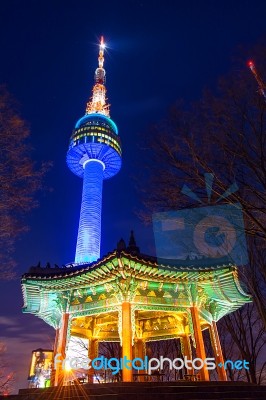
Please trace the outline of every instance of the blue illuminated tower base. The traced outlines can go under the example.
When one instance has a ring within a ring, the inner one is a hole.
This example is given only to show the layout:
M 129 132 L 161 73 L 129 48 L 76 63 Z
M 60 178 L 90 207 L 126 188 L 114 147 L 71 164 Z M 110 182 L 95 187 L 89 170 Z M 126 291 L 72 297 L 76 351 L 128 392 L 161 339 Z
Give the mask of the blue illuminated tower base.
M 100 160 L 89 159 L 84 167 L 84 174 L 82 198 L 79 227 L 75 260 L 76 263 L 87 262 L 93 262 L 99 258 L 101 239 L 101 220 L 102 198 L 102 193 L 103 173 L 104 165 Z

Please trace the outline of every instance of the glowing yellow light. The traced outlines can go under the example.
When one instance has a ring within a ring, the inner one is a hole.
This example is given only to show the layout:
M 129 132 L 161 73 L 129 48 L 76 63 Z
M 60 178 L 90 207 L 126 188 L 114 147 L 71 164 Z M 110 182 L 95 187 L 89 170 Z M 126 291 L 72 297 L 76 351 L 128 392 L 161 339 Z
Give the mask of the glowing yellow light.
M 72 370 L 70 365 L 68 361 L 66 361 L 64 368 L 64 369 L 66 372 L 70 372 Z

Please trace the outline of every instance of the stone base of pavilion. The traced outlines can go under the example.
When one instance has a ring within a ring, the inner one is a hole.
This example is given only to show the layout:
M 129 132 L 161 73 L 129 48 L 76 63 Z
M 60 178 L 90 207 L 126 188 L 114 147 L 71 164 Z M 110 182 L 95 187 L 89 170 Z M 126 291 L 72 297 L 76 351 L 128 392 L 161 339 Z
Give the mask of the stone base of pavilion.
M 252 400 L 250 399 L 262 400 L 266 400 L 266 386 L 259 386 L 242 382 L 207 382 L 199 381 L 195 382 L 183 381 L 175 382 L 137 382 L 127 383 L 91 384 L 57 387 L 42 389 L 21 389 L 18 395 L 6 396 L 4 397 L 0 396 L 0 399 L 19 400 L 45 400 L 43 399 L 56 400 L 66 399 L 73 400 L 83 399 L 92 400 L 187 400 L 212 400 L 216 399 L 231 400 Z

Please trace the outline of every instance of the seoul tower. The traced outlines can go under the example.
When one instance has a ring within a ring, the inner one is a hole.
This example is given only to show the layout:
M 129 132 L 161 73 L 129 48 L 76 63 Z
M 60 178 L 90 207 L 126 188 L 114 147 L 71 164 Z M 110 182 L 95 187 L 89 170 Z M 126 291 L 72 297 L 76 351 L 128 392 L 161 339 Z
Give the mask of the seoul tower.
M 102 36 L 99 47 L 98 66 L 95 72 L 95 82 L 92 91 L 92 96 L 90 100 L 87 104 L 86 112 L 84 116 L 78 120 L 71 136 L 67 156 L 67 164 L 72 172 L 83 179 L 83 186 L 80 216 L 75 258 L 75 263 L 90 263 L 100 258 L 101 232 L 102 190 L 103 180 L 108 179 L 117 174 L 121 167 L 121 144 L 116 124 L 112 120 L 109 113 L 110 105 L 107 103 L 105 81 L 106 81 L 106 73 L 103 66 L 104 62 L 104 54 L 105 44 Z

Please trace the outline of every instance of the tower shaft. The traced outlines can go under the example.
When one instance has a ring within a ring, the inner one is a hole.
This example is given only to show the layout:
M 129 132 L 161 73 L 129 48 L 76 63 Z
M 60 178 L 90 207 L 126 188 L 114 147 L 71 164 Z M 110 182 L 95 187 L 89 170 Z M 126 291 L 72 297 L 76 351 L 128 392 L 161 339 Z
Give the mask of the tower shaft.
M 76 250 L 75 261 L 76 263 L 85 262 L 93 262 L 100 258 L 101 228 L 102 193 L 103 175 L 104 165 L 100 160 L 94 159 L 90 159 L 84 166 L 84 170 L 83 187 L 80 217 Z

